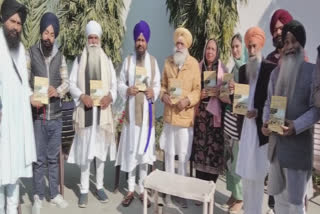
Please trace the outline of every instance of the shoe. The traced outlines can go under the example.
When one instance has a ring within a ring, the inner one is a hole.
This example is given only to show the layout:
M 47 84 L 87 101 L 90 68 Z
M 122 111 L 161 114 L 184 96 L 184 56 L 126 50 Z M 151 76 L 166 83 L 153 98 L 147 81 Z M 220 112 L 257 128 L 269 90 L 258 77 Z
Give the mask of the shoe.
M 142 204 L 144 203 L 144 195 L 142 192 L 139 196 L 139 198 Z M 151 203 L 149 199 L 148 198 L 147 196 L 147 208 L 151 207 Z
M 226 203 L 221 206 L 222 208 L 226 209 L 230 209 L 230 207 L 232 207 L 236 201 L 231 195 L 230 197 Z
M 79 199 L 78 206 L 81 208 L 86 208 L 88 203 L 88 193 L 81 193 Z
M 269 209 L 266 214 L 274 214 L 274 210 L 273 209 Z
M 238 200 L 230 207 L 229 212 L 231 214 L 235 214 L 239 213 L 243 206 L 243 201 Z
M 38 195 L 34 195 L 34 200 L 32 208 L 32 214 L 40 214 L 40 210 L 42 207 L 42 201 L 39 197 Z
M 103 189 L 100 189 L 96 191 L 96 196 L 97 194 L 98 200 L 102 203 L 107 203 L 109 201 L 108 197 Z
M 134 193 L 132 192 L 133 193 L 129 193 L 123 198 L 122 205 L 125 207 L 131 206 L 130 205 L 134 198 Z
M 66 200 L 65 201 L 61 194 L 59 194 L 54 198 L 50 200 L 51 204 L 55 205 L 60 208 L 64 208 L 68 207 L 68 204 Z
M 195 204 L 196 206 L 200 206 L 204 203 L 200 201 L 196 201 Z

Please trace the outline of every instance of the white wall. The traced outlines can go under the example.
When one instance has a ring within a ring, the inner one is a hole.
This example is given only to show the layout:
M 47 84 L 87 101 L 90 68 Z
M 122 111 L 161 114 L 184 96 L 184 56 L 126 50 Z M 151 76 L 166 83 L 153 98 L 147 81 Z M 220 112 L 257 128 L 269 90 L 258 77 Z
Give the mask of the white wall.
M 271 17 L 275 10 L 282 8 L 288 10 L 294 18 L 302 23 L 306 29 L 307 37 L 306 45 L 305 49 L 311 63 L 315 63 L 316 55 L 316 49 L 320 43 L 320 26 L 318 21 L 320 20 L 320 15 L 319 11 L 320 7 L 320 0 L 248 0 L 248 5 L 239 5 L 238 10 L 239 8 L 240 22 L 234 32 L 240 32 L 243 36 L 249 27 L 257 25 L 262 28 L 265 32 L 267 37 L 265 47 L 263 51 L 264 56 L 271 52 L 274 48 L 272 44 L 272 39 L 269 28 L 270 24 Z

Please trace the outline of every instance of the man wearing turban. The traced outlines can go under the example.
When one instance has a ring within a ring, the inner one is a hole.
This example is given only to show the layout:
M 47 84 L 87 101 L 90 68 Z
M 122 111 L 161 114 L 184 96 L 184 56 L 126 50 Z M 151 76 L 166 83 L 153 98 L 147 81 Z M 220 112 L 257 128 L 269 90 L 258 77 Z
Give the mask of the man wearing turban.
M 110 159 L 114 161 L 116 149 L 112 111 L 111 108 L 117 97 L 117 91 L 116 74 L 111 59 L 105 53 L 101 47 L 102 31 L 100 24 L 95 21 L 90 21 L 86 26 L 85 33 L 87 42 L 81 55 L 77 57 L 74 61 L 70 77 L 70 92 L 75 102 L 76 106 L 73 117 L 74 118 L 75 134 L 74 140 L 69 155 L 68 162 L 78 164 L 81 172 L 80 185 L 80 196 L 78 206 L 82 208 L 87 207 L 88 201 L 90 170 L 90 165 L 93 159 L 96 158 L 96 195 L 101 204 L 109 201 L 103 187 L 104 173 L 104 167 L 108 152 L 110 149 Z
M 32 93 L 29 86 L 26 60 L 25 53 L 25 48 L 21 42 L 21 34 L 23 25 L 26 19 L 27 13 L 26 7 L 14 0 L 4 0 L 1 6 L 0 18 L 3 25 L 0 29 L 0 50 L 1 54 L 0 61 L 0 121 L 1 125 L 0 132 L 0 214 L 18 214 L 17 210 L 19 202 L 19 179 L 23 177 L 32 177 L 32 162 L 36 161 L 36 153 L 32 120 L 30 102 L 32 99 Z
M 164 105 L 164 127 L 160 139 L 160 146 L 165 152 L 165 168 L 167 172 L 175 173 L 175 155 L 179 156 L 178 174 L 185 176 L 186 174 L 187 162 L 189 161 L 193 139 L 194 109 L 195 105 L 199 102 L 201 86 L 200 84 L 201 76 L 199 65 L 196 59 L 190 55 L 188 50 L 192 44 L 192 35 L 188 29 L 180 27 L 175 30 L 173 37 L 175 46 L 174 50 L 174 54 L 166 59 L 162 76 L 160 97 Z M 167 196 L 166 201 L 169 206 L 172 202 L 170 196 Z M 182 207 L 186 207 L 187 205 L 185 200 L 180 200 Z
M 282 36 L 282 30 L 284 25 L 288 23 L 293 19 L 290 13 L 286 10 L 282 9 L 277 9 L 274 13 L 271 19 L 270 26 L 270 32 L 272 36 L 273 40 L 273 44 L 276 49 L 268 55 L 266 59 L 276 64 L 278 64 L 278 62 L 280 58 L 280 50 L 281 50 L 283 46 Z
M 135 43 L 135 52 L 126 57 L 123 63 L 118 84 L 118 90 L 119 94 L 126 102 L 124 124 L 121 133 L 117 158 L 116 165 L 121 165 L 121 170 L 128 173 L 128 192 L 121 203 L 125 207 L 129 206 L 134 198 L 135 183 L 138 165 L 139 167 L 139 179 L 138 190 L 140 202 L 144 201 L 144 192 L 143 181 L 147 175 L 148 165 L 152 165 L 155 160 L 155 105 L 154 103 L 159 96 L 160 88 L 160 73 L 157 61 L 154 56 L 150 55 L 147 50 L 150 37 L 150 27 L 145 21 L 141 21 L 134 26 L 133 38 Z M 147 202 L 148 207 L 151 205 L 149 199 Z
M 45 195 L 45 179 L 44 177 L 46 169 L 48 168 L 49 189 L 51 202 L 61 208 L 65 208 L 68 204 L 59 193 L 58 189 L 59 181 L 59 156 L 61 144 L 62 122 L 62 115 L 61 100 L 69 90 L 68 70 L 65 59 L 55 43 L 56 38 L 59 33 L 59 19 L 52 13 L 45 13 L 40 20 L 40 31 L 41 37 L 40 41 L 31 47 L 27 55 L 27 62 L 29 77 L 29 81 L 31 88 L 34 92 L 34 96 L 37 96 L 35 89 L 40 86 L 35 85 L 35 79 L 39 77 L 47 79 L 48 85 L 47 100 L 42 102 L 38 100 L 32 102 L 32 109 L 34 121 L 34 132 L 36 144 L 37 157 L 37 161 L 33 163 L 33 190 L 34 196 L 33 213 L 40 213 L 40 209 Z
M 267 155 L 267 149 L 268 137 L 264 136 L 261 131 L 262 124 L 262 116 L 264 104 L 267 97 L 267 88 L 271 72 L 277 65 L 263 59 L 261 52 L 265 43 L 265 34 L 261 28 L 257 27 L 250 27 L 245 34 L 245 43 L 248 50 L 249 57 L 248 62 L 239 68 L 239 83 L 248 84 L 250 89 L 248 100 L 248 110 L 245 116 L 239 116 L 238 125 L 242 128 L 239 145 L 239 151 L 236 169 L 236 173 L 242 177 L 244 204 L 244 213 L 249 214 L 261 214 L 262 212 L 263 197 L 264 193 L 264 180 L 267 173 L 268 164 Z
M 315 107 L 312 97 L 312 86 L 314 82 L 315 65 L 304 61 L 304 48 L 306 41 L 306 33 L 302 24 L 294 19 L 283 27 L 282 34 L 282 40 L 284 43 L 282 61 L 279 69 L 275 69 L 271 76 L 268 91 L 268 98 L 265 105 L 264 114 L 264 121 L 267 125 L 269 118 L 271 96 L 283 96 L 287 98 L 287 102 L 285 118 L 285 125 L 282 126 L 283 134 L 271 132 L 265 124 L 262 130 L 265 135 L 269 137 L 270 142 L 268 156 L 271 163 L 269 173 L 268 193 L 275 196 L 275 213 L 306 214 L 304 203 L 308 181 L 311 175 L 312 170 L 313 148 L 313 137 L 312 133 L 313 126 L 320 118 L 320 109 Z

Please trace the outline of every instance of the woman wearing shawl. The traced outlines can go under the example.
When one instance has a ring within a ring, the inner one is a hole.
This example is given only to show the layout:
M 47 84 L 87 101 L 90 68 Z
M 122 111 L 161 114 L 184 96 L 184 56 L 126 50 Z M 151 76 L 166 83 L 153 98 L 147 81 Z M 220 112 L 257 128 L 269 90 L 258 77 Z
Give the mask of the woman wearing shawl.
M 235 173 L 236 163 L 238 155 L 239 145 L 239 138 L 240 132 L 237 126 L 237 116 L 232 113 L 232 104 L 227 104 L 225 108 L 224 115 L 224 129 L 225 151 L 225 157 L 227 165 L 226 180 L 227 185 L 227 189 L 232 193 L 227 203 L 223 205 L 223 208 L 229 209 L 229 213 L 238 213 L 241 209 L 243 204 L 242 199 L 243 201 L 242 190 L 241 177 Z M 246 63 L 248 56 L 244 43 L 240 34 L 235 34 L 232 38 L 231 42 L 232 54 L 233 59 L 235 64 L 233 68 L 231 73 L 233 74 L 235 83 L 239 81 L 239 68 Z
M 219 59 L 219 50 L 217 46 L 217 42 L 213 39 L 209 39 L 205 46 L 204 50 L 203 59 L 200 63 L 201 77 L 201 99 L 196 113 L 194 129 L 193 151 L 194 163 L 196 170 L 196 177 L 205 180 L 211 180 L 215 182 L 217 181 L 219 174 L 223 173 L 224 165 L 224 141 L 223 137 L 221 103 L 219 99 L 219 89 L 222 82 L 224 73 L 226 72 L 226 68 Z M 216 82 L 209 87 L 211 88 L 206 87 L 207 81 L 205 77 L 207 73 L 216 71 L 216 76 L 212 82 Z M 214 85 L 214 87 L 210 87 Z

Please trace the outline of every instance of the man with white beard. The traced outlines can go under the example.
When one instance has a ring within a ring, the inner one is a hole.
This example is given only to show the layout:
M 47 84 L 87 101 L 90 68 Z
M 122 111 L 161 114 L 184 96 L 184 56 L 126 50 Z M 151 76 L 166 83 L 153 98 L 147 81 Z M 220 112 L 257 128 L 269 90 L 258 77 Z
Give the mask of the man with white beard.
M 306 35 L 304 27 L 300 22 L 294 20 L 285 25 L 282 31 L 282 39 L 284 43 L 282 61 L 279 69 L 275 69 L 270 78 L 270 82 L 268 88 L 268 98 L 265 105 L 264 112 L 264 125 L 262 129 L 264 135 L 269 136 L 270 142 L 268 156 L 270 163 L 268 193 L 275 196 L 275 212 L 283 214 L 302 214 L 306 213 L 304 203 L 308 180 L 311 176 L 313 153 L 313 137 L 312 133 L 313 126 L 320 118 L 320 110 L 314 106 L 312 95 L 313 76 L 315 68 L 313 64 L 304 61 L 304 48 L 306 41 Z M 285 126 L 282 127 L 284 133 L 281 135 L 270 131 L 267 127 L 269 117 L 271 96 L 283 96 L 287 97 L 287 102 Z
M 68 163 L 75 163 L 80 166 L 81 172 L 80 197 L 78 205 L 82 208 L 86 207 L 88 202 L 89 181 L 90 173 L 90 164 L 95 157 L 96 159 L 96 195 L 100 202 L 104 203 L 109 200 L 103 189 L 104 167 L 109 147 L 110 149 L 110 159 L 115 160 L 115 142 L 113 122 L 111 107 L 112 103 L 116 100 L 117 92 L 117 88 L 115 71 L 111 59 L 106 55 L 101 47 L 101 42 L 102 30 L 100 24 L 94 21 L 90 21 L 86 27 L 87 44 L 82 53 L 81 57 L 78 57 L 74 62 L 70 78 L 70 91 L 77 106 L 74 113 L 75 127 L 76 134 L 70 152 Z M 97 86 L 102 93 L 102 98 L 100 99 L 99 106 L 94 105 L 93 99 L 90 95 L 90 89 L 93 85 L 92 80 L 101 81 L 101 86 Z
M 239 83 L 245 84 L 249 84 L 250 89 L 248 105 L 248 111 L 246 117 L 240 116 L 238 122 L 238 126 L 242 128 L 239 146 L 239 151 L 236 169 L 236 173 L 242 177 L 244 202 L 244 212 L 247 214 L 262 214 L 262 208 L 264 189 L 264 180 L 267 173 L 268 166 L 267 153 L 267 149 L 268 137 L 264 136 L 261 131 L 262 123 L 262 116 L 264 104 L 267 97 L 267 90 L 270 74 L 276 65 L 263 59 L 261 52 L 265 42 L 265 34 L 261 28 L 257 27 L 252 27 L 245 33 L 245 44 L 248 49 L 249 59 L 246 65 L 243 65 L 239 70 Z
M 27 16 L 27 8 L 23 5 L 14 0 L 6 0 L 2 3 L 1 10 L 1 21 L 3 26 L 0 30 L 0 86 L 0 97 L 1 101 L 0 133 L 0 214 L 18 214 L 17 209 L 19 202 L 19 179 L 23 177 L 32 177 L 32 162 L 37 161 L 32 118 L 30 100 L 31 99 L 33 104 L 32 93 L 29 87 L 25 48 L 21 42 L 21 32 Z
M 174 39 L 175 47 L 174 54 L 166 59 L 162 76 L 161 85 L 160 97 L 165 106 L 164 109 L 164 128 L 160 138 L 160 146 L 165 152 L 165 168 L 167 172 L 175 173 L 175 167 L 174 163 L 176 154 L 179 157 L 178 174 L 185 176 L 186 174 L 187 163 L 190 157 L 193 138 L 194 110 L 194 106 L 200 101 L 200 78 L 201 80 L 199 65 L 196 59 L 189 55 L 188 49 L 192 44 L 192 36 L 188 29 L 182 28 L 177 28 L 174 33 Z M 170 83 L 174 82 L 178 83 L 173 87 L 181 92 L 178 96 L 177 102 L 173 102 L 170 96 Z M 185 200 L 181 200 L 182 207 L 186 207 L 187 205 Z M 167 196 L 167 203 L 171 205 L 171 200 Z

